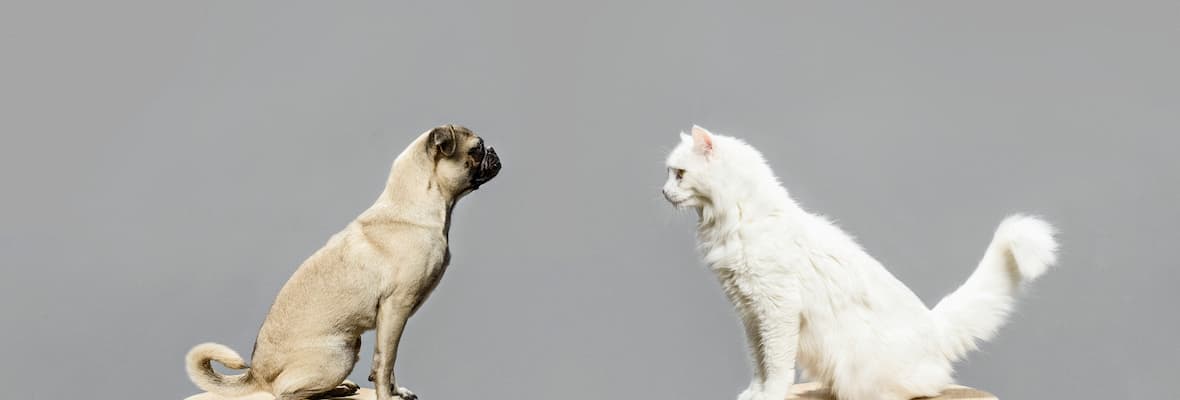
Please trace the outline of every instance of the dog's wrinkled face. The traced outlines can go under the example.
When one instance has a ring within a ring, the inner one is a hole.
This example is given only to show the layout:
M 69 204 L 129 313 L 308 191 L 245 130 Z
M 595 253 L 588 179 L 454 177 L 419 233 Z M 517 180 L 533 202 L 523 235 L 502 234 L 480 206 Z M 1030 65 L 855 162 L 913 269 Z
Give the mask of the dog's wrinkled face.
M 475 190 L 496 176 L 501 168 L 500 159 L 493 148 L 485 145 L 484 140 L 465 127 L 449 124 L 434 128 L 427 133 L 426 150 L 433 162 L 435 183 L 457 197 Z

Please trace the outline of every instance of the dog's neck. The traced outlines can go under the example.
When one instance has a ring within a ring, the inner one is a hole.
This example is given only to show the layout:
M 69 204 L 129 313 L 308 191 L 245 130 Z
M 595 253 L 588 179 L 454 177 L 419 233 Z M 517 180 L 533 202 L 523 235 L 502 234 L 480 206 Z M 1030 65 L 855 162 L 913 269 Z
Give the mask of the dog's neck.
M 358 221 L 364 223 L 394 223 L 415 225 L 441 230 L 444 235 L 448 234 L 451 214 L 456 198 L 432 180 L 434 175 L 428 166 L 433 163 L 426 159 L 423 152 L 410 150 L 420 144 L 416 142 L 394 161 L 385 189 L 374 204 L 362 214 Z

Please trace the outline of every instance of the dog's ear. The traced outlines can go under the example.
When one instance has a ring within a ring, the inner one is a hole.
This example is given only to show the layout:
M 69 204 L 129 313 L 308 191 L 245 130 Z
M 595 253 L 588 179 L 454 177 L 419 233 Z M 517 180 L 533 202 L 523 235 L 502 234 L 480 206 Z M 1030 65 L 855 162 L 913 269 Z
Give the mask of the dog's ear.
M 455 153 L 458 142 L 456 131 L 453 125 L 448 124 L 443 126 L 438 127 L 432 130 L 430 136 L 430 142 L 437 152 L 445 157 L 450 157 Z

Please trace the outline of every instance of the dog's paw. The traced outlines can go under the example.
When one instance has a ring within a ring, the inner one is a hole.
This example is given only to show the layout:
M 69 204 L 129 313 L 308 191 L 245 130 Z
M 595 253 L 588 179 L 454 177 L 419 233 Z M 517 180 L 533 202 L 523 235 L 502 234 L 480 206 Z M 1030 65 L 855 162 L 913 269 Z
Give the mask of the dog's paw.
M 339 398 L 351 396 L 357 393 L 359 389 L 359 385 L 346 380 L 334 388 L 326 392 L 318 394 L 317 398 Z
M 397 387 L 394 392 L 396 396 L 403 400 L 417 400 L 419 397 L 407 388 L 403 387 Z

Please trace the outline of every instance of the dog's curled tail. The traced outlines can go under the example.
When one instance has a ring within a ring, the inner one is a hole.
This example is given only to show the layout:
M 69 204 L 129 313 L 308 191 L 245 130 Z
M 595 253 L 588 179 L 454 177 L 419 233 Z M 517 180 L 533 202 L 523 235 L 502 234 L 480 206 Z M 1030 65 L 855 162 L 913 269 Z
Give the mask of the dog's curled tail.
M 228 347 L 217 343 L 204 343 L 194 347 L 186 354 L 186 369 L 191 380 L 202 390 L 225 396 L 234 397 L 249 394 L 260 390 L 247 364 L 240 355 Z M 246 373 L 235 375 L 223 375 L 214 370 L 211 365 L 211 361 L 216 361 L 232 369 L 240 370 L 245 369 Z
M 942 347 L 949 360 L 958 360 L 977 347 L 977 340 L 989 340 L 1004 322 L 1012 308 L 1015 292 L 1021 285 L 1037 278 L 1056 262 L 1057 243 L 1054 238 L 1055 230 L 1050 224 L 1038 218 L 1021 215 L 1013 215 L 1004 219 L 997 229 L 993 239 L 978 266 L 963 285 L 941 300 L 932 310 L 939 330 Z

